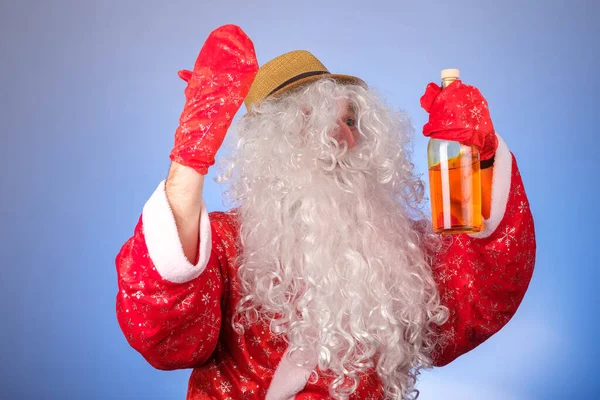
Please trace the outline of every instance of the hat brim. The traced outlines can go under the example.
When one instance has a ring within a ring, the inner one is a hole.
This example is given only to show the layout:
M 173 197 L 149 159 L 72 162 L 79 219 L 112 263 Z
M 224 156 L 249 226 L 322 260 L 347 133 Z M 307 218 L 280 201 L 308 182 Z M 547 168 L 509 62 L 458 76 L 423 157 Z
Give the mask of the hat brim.
M 300 79 L 281 88 L 271 93 L 267 97 L 275 96 L 279 96 L 285 93 L 298 88 L 305 85 L 309 84 L 322 79 L 333 79 L 337 82 L 342 84 L 353 85 L 357 85 L 366 88 L 368 87 L 366 83 L 361 79 L 353 76 L 338 74 L 331 74 L 327 73 L 329 74 L 324 74 L 312 76 Z

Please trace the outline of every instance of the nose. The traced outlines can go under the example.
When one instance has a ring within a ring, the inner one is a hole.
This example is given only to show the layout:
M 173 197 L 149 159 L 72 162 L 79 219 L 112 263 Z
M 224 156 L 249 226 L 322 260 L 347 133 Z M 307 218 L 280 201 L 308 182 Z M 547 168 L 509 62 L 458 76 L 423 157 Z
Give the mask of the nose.
M 356 145 L 356 141 L 352 130 L 341 118 L 337 120 L 338 128 L 335 137 L 339 142 L 345 141 L 349 149 L 354 147 Z

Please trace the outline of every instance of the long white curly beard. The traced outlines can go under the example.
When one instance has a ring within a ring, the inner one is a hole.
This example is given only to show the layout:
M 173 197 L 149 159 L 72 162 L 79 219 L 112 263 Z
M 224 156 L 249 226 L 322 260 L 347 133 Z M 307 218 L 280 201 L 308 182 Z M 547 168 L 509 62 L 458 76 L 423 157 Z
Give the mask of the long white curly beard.
M 361 374 L 376 368 L 389 398 L 411 398 L 418 370 L 431 364 L 429 353 L 433 345 L 433 328 L 445 320 L 447 311 L 440 304 L 424 248 L 428 237 L 415 228 L 414 218 L 423 217 L 418 204 L 422 199 L 423 184 L 413 175 L 406 149 L 412 132 L 404 119 L 386 110 L 373 94 L 360 87 L 340 85 L 332 81 L 324 80 L 276 101 L 266 102 L 243 119 L 238 130 L 238 147 L 229 163 L 230 175 L 234 174 L 228 193 L 239 207 L 241 253 L 239 274 L 246 297 L 238 306 L 238 313 L 250 319 L 257 316 L 270 319 L 272 332 L 286 335 L 292 352 L 316 355 L 320 370 L 332 372 L 337 376 L 330 388 L 331 396 L 344 398 L 353 392 Z M 349 150 L 331 137 L 342 101 L 349 101 L 357 111 L 360 136 L 357 146 Z

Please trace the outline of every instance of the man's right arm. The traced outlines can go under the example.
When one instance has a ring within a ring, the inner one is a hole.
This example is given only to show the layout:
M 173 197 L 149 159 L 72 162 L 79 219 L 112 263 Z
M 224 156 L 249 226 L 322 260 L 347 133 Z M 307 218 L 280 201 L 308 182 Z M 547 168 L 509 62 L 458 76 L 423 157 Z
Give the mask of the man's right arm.
M 150 364 L 159 369 L 171 369 L 188 368 L 203 363 L 212 353 L 218 341 L 222 317 L 221 300 L 225 289 L 221 270 L 223 266 L 212 250 L 212 234 L 209 216 L 200 198 L 200 212 L 195 221 L 196 239 L 178 233 L 176 218 L 185 219 L 184 216 L 194 212 L 180 205 L 182 211 L 176 216 L 168 202 L 164 180 L 159 185 L 145 205 L 133 235 L 123 246 L 116 258 L 119 291 L 117 295 L 117 316 L 120 326 L 130 345 L 143 355 Z M 180 236 L 186 241 L 199 243 L 197 262 L 190 262 L 184 252 Z M 185 225 L 182 230 L 195 231 Z
M 116 259 L 119 284 L 117 299 L 117 312 L 120 325 L 130 344 L 136 349 L 154 366 L 161 369 L 186 368 L 202 362 L 212 353 L 217 342 L 221 323 L 221 301 L 225 284 L 220 270 L 226 267 L 227 260 L 218 258 L 212 250 L 212 233 L 210 220 L 202 198 L 204 176 L 212 165 L 233 118 L 247 94 L 257 72 L 258 66 L 252 42 L 240 28 L 234 25 L 226 25 L 213 30 L 203 46 L 192 71 L 182 70 L 179 75 L 187 84 L 184 91 L 186 99 L 170 156 L 172 163 L 167 180 L 161 183 L 146 204 L 133 236 L 123 246 Z
M 188 261 L 193 264 L 197 262 L 199 254 L 199 230 L 202 206 L 203 204 L 202 195 L 204 180 L 204 175 L 189 167 L 172 162 L 166 182 L 166 195 L 174 217 L 177 228 L 178 235 L 185 255 Z

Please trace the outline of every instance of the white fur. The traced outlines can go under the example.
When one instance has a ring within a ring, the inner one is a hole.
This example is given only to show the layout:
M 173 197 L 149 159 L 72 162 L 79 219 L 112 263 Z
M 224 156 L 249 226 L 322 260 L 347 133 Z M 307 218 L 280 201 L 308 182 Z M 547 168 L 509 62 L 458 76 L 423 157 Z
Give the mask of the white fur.
M 207 265 L 211 250 L 211 231 L 208 213 L 203 200 L 200 221 L 200 245 L 199 250 L 200 254 L 198 262 L 195 266 L 189 262 L 185 255 L 180 241 L 174 216 L 167 199 L 165 188 L 165 181 L 162 181 L 143 208 L 142 220 L 145 239 L 150 257 L 162 278 L 175 283 L 182 283 L 190 281 L 200 275 Z
M 361 87 L 340 85 L 330 80 L 322 80 L 286 96 L 265 101 L 244 117 L 238 128 L 237 148 L 228 161 L 223 179 L 231 178 L 226 194 L 238 209 L 242 250 L 238 261 L 243 296 L 232 322 L 235 328 L 243 329 L 247 322 L 262 318 L 270 322 L 272 332 L 284 335 L 291 345 L 287 351 L 301 360 L 304 350 L 315 350 L 319 370 L 331 372 L 336 376 L 329 388 L 331 397 L 345 398 L 355 391 L 361 375 L 373 367 L 382 379 L 387 395 L 392 398 L 412 398 L 415 381 L 420 369 L 432 365 L 429 356 L 435 340 L 435 327 L 447 319 L 447 309 L 441 305 L 423 245 L 430 236 L 414 229 L 414 219 L 423 219 L 423 183 L 415 173 L 410 159 L 412 130 L 406 114 L 391 111 L 371 92 Z M 336 140 L 337 121 L 348 105 L 355 110 L 356 146 L 348 150 L 347 143 Z M 277 386 L 281 395 L 292 392 L 301 384 L 300 373 L 283 362 L 280 376 L 291 376 L 289 388 Z M 287 378 L 278 378 L 277 382 L 285 382 Z
M 314 355 L 304 356 L 301 358 L 312 360 L 300 366 L 299 364 L 291 360 L 289 352 L 286 351 L 276 370 L 266 395 L 265 400 L 292 400 L 305 386 L 317 364 L 316 359 L 314 359 Z
M 511 184 L 512 168 L 512 156 L 505 143 L 499 135 L 497 135 L 498 141 L 498 147 L 496 151 L 493 169 L 493 173 L 491 199 L 490 217 L 483 222 L 483 228 L 481 232 L 468 235 L 474 238 L 485 238 L 491 235 L 497 228 L 504 216 L 506 209 Z

